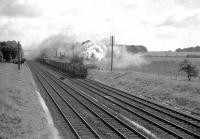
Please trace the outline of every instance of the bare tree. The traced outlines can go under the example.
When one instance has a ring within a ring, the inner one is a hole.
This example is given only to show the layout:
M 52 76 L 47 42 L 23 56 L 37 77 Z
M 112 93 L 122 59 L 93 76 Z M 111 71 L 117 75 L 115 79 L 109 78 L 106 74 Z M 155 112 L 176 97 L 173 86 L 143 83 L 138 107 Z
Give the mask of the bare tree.
M 191 79 L 191 77 L 197 77 L 198 75 L 198 70 L 196 66 L 191 63 L 191 62 L 186 59 L 180 63 L 179 66 L 179 72 L 182 71 L 186 73 L 188 80 L 189 82 Z

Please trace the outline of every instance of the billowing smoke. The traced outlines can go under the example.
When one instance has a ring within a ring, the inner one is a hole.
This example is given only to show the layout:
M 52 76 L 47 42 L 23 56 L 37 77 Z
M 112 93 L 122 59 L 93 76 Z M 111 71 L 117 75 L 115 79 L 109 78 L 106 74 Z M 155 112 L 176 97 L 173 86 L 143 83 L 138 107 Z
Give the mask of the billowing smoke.
M 55 35 L 48 38 L 41 42 L 39 46 L 32 54 L 28 55 L 28 58 L 34 58 L 42 55 L 49 58 L 54 59 L 59 57 L 68 60 L 75 55 L 84 59 L 84 63 L 91 64 L 91 63 L 103 68 L 108 67 L 110 64 L 111 52 L 111 48 L 109 39 L 103 39 L 99 41 L 94 42 L 90 40 L 78 40 L 78 37 L 72 35 L 68 35 L 58 34 L 60 35 Z M 115 45 L 114 48 L 114 67 L 117 68 L 127 68 L 131 66 L 139 66 L 144 65 L 149 63 L 143 58 L 142 54 L 134 54 L 130 52 L 128 52 L 125 46 L 121 46 Z
M 121 68 L 123 69 L 135 66 L 137 66 L 137 67 L 149 64 L 149 60 L 148 62 L 144 57 L 142 53 L 137 53 L 129 52 L 126 47 L 127 46 L 115 45 L 113 49 L 113 67 L 116 68 Z M 106 57 L 105 56 L 101 62 L 100 62 L 99 66 L 103 68 L 110 68 L 111 58 L 111 48 L 109 45 L 107 50 Z M 104 66 L 105 65 L 107 66 Z
M 54 58 L 62 56 L 65 56 L 65 58 L 69 58 L 73 56 L 74 55 L 78 55 L 78 56 L 88 60 L 100 61 L 101 59 L 105 57 L 106 47 L 107 46 L 102 45 L 100 46 L 89 40 L 81 42 L 81 41 L 76 39 L 75 37 L 63 35 L 59 34 L 60 35 L 55 35 L 48 38 L 43 41 L 35 51 L 29 55 L 28 54 L 28 59 L 32 59 L 38 57 L 42 55 L 48 58 Z
M 105 45 L 101 44 L 103 45 L 99 45 L 95 44 L 89 40 L 88 40 L 84 42 L 83 42 L 81 46 L 82 48 L 83 46 L 83 52 L 81 54 L 84 58 L 89 59 L 93 59 L 99 61 L 101 61 L 104 57 L 105 59 L 106 53 L 106 49 L 107 49 Z
M 36 58 L 42 55 L 42 54 L 46 57 L 51 58 L 53 58 L 57 55 L 55 54 L 60 55 L 60 51 L 63 55 L 63 53 L 66 53 L 66 55 L 72 55 L 74 49 L 75 49 L 74 47 L 76 43 L 76 40 L 74 36 L 67 36 L 60 34 L 56 35 L 54 35 L 42 41 L 37 48 L 37 49 L 34 50 L 33 53 L 30 54 L 26 57 L 30 59 L 32 59 Z
M 133 53 L 127 51 L 126 47 L 116 47 L 118 48 L 114 49 L 115 51 L 114 58 L 115 56 L 114 63 L 114 67 L 119 68 L 128 68 L 134 66 L 141 66 L 149 64 L 149 62 L 144 58 L 142 53 L 133 54 Z

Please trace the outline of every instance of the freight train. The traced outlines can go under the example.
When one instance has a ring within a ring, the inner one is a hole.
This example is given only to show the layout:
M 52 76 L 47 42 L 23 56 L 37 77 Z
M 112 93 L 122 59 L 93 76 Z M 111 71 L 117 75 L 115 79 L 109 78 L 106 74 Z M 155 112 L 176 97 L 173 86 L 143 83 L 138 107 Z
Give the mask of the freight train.
M 38 58 L 38 62 L 39 61 L 42 63 L 49 65 L 65 72 L 69 73 L 69 74 L 73 76 L 71 77 L 82 78 L 86 78 L 88 74 L 87 67 L 82 64 L 74 63 L 59 62 L 55 60 L 44 58 Z

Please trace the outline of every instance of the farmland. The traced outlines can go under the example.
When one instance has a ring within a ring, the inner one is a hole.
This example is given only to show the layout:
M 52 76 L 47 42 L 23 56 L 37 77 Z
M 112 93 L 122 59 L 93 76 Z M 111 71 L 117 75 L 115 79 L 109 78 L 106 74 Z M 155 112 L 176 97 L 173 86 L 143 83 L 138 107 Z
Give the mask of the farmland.
M 185 75 L 183 72 L 179 72 L 178 69 L 178 67 L 181 61 L 182 61 L 185 59 L 189 60 L 191 62 L 195 65 L 196 65 L 199 70 L 200 68 L 200 58 L 188 58 L 185 56 L 189 55 L 193 55 L 200 56 L 200 53 L 196 53 L 176 52 L 148 52 L 150 53 L 146 53 L 143 58 L 149 63 L 141 66 L 132 66 L 125 69 L 123 70 L 128 70 L 145 73 L 150 73 L 155 75 L 156 76 L 165 76 L 172 79 L 172 78 L 174 79 L 175 78 L 181 80 L 186 80 Z M 198 80 L 198 78 L 194 79 L 197 80 Z
M 146 73 L 150 73 L 160 75 L 164 75 L 172 77 L 179 76 L 185 76 L 184 73 L 182 73 L 178 71 L 178 67 L 181 61 L 183 61 L 185 58 L 186 57 L 145 57 L 145 59 L 149 61 L 150 64 L 149 64 L 142 66 L 138 67 L 134 67 L 134 66 L 129 68 L 129 70 L 138 71 Z M 199 68 L 200 68 L 200 58 L 187 58 L 190 61 L 194 64 Z

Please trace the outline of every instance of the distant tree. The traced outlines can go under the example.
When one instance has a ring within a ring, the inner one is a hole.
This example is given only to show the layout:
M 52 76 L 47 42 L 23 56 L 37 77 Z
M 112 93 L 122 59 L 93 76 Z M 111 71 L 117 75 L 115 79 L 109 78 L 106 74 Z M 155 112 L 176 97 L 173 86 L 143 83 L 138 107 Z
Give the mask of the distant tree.
M 125 45 L 126 48 L 128 52 L 135 53 L 144 53 L 148 52 L 147 48 L 145 46 L 139 45 Z
M 3 54 L 0 49 L 0 62 L 3 62 Z
M 3 58 L 7 61 L 9 61 L 16 58 L 17 54 L 17 42 L 15 41 L 6 41 L 8 42 L 2 41 L 4 42 L 0 42 L 0 51 L 2 52 Z
M 198 75 L 198 70 L 196 66 L 191 63 L 191 62 L 186 59 L 180 63 L 179 66 L 179 71 L 182 71 L 186 73 L 188 80 L 189 82 L 191 79 L 191 77 L 197 77 Z
M 183 49 L 179 48 L 174 51 L 176 52 L 181 52 L 181 50 Z
M 17 55 L 17 50 L 18 46 L 17 42 L 13 40 L 14 41 L 8 41 L 6 42 L 7 44 L 10 48 L 10 54 L 13 60 L 14 59 L 15 59 Z
M 10 61 L 10 48 L 7 46 L 3 46 L 1 49 L 3 56 L 6 61 Z
M 181 49 L 181 48 L 176 49 L 176 52 L 200 52 L 200 46 L 196 45 L 198 46 L 193 47 L 189 47 Z

